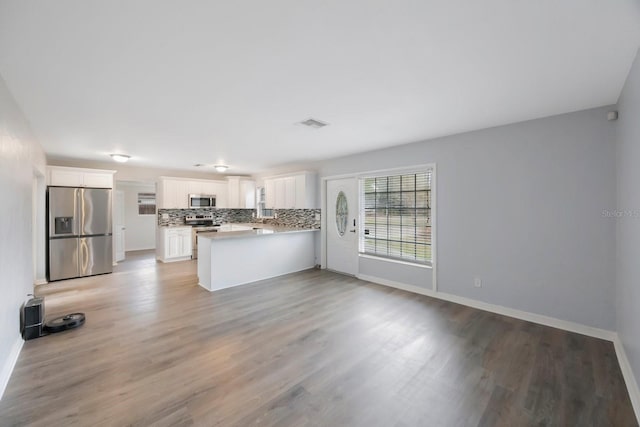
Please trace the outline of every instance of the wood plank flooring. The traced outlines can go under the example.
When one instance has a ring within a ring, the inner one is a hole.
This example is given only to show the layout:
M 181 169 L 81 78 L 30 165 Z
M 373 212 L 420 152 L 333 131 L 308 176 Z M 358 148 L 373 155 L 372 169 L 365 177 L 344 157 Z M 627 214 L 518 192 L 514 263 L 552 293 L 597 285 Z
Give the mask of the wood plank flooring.
M 88 316 L 82 328 L 26 342 L 0 407 L 1 426 L 189 426 L 610 426 L 637 426 L 612 343 L 377 285 L 325 271 L 312 270 L 212 293 L 197 286 L 195 261 L 157 265 L 151 253 L 135 253 L 111 275 L 65 281 L 37 288 L 46 298 L 47 318 L 80 310 Z

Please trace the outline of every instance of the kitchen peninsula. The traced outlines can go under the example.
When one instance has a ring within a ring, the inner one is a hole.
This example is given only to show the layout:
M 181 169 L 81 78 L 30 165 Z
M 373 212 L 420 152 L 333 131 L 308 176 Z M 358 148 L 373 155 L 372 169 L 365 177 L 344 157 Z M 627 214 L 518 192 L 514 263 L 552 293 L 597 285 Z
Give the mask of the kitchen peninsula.
M 286 227 L 246 224 L 237 224 L 237 230 L 205 233 L 198 234 L 198 277 L 200 286 L 210 291 L 218 290 L 311 268 L 315 265 L 314 244 L 315 233 L 319 229 Z

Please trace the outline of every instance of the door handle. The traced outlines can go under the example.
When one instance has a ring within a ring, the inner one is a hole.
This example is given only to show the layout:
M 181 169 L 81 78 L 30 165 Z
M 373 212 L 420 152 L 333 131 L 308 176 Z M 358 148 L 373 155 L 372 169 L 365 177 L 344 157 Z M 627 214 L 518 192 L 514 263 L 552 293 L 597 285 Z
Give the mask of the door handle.
M 350 232 L 355 233 L 356 233 L 356 230 L 350 230 Z
M 89 260 L 88 253 L 88 249 L 87 244 L 85 239 L 81 239 L 80 248 L 81 259 L 80 263 L 81 273 L 83 275 L 86 273 L 88 265 Z

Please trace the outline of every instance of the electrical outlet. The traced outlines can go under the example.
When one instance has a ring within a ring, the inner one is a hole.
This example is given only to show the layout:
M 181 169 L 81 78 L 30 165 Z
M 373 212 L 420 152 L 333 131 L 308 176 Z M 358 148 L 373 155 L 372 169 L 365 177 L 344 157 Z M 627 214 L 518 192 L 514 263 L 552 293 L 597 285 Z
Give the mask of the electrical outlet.
M 319 213 L 316 213 L 315 216 L 315 221 L 320 221 L 321 217 Z
M 481 286 L 482 288 L 482 281 L 479 277 L 475 277 L 474 280 L 474 287 L 480 288 Z
M 169 219 L 169 214 L 165 213 L 162 214 L 162 219 L 166 220 Z

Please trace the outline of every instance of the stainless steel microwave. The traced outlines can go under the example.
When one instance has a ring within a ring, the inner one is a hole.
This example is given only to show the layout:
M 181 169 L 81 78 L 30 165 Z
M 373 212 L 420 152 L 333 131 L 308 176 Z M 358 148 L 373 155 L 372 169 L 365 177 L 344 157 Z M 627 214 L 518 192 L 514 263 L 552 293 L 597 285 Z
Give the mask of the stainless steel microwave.
M 189 194 L 189 208 L 212 208 L 216 207 L 216 196 L 214 195 Z

